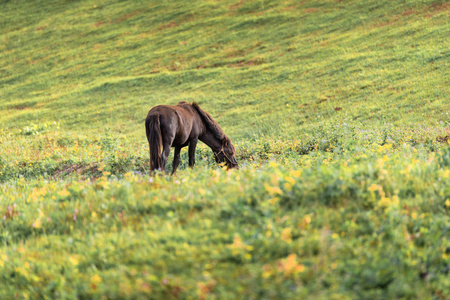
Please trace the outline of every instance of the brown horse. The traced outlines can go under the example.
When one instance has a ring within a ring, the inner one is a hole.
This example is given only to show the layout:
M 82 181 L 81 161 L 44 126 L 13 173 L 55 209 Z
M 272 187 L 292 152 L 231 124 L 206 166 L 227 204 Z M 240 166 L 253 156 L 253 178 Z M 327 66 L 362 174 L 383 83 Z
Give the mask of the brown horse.
M 192 167 L 195 163 L 195 150 L 198 140 L 202 141 L 211 148 L 214 153 L 216 162 L 221 163 L 225 162 L 229 168 L 234 168 L 239 166 L 235 158 L 235 149 L 230 140 L 225 134 L 216 121 L 195 102 L 191 104 L 181 101 L 176 106 L 160 105 L 152 108 L 148 113 L 145 124 L 147 138 L 149 143 L 150 159 L 150 167 L 151 171 L 158 170 L 165 172 L 166 165 L 170 152 L 171 147 L 175 148 L 172 174 L 175 172 L 179 164 L 181 147 L 189 146 L 189 166 Z

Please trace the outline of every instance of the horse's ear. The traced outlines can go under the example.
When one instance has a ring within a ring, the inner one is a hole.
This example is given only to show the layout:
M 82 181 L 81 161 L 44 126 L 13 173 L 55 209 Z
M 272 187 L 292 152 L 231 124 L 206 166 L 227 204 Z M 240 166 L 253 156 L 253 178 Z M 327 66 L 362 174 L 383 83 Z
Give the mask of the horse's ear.
M 229 138 L 227 137 L 225 137 L 222 142 L 223 147 L 226 148 L 228 147 L 231 142 Z

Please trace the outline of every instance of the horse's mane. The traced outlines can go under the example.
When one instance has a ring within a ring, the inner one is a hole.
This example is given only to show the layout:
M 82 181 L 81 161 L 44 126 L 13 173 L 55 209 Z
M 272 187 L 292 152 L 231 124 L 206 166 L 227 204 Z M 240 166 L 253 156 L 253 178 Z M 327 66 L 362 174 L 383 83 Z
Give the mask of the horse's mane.
M 202 120 L 210 131 L 212 132 L 215 137 L 221 141 L 225 139 L 226 137 L 225 133 L 223 131 L 220 127 L 218 123 L 213 119 L 209 113 L 200 108 L 199 104 L 197 102 L 193 102 L 192 105 L 200 115 Z

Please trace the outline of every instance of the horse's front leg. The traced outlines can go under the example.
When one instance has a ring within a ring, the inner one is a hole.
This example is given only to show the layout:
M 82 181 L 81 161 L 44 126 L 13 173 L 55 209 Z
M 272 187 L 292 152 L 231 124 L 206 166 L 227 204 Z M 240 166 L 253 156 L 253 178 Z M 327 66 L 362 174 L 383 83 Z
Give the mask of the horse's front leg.
M 180 161 L 180 155 L 181 147 L 175 147 L 173 163 L 172 174 L 173 175 L 177 169 Z
M 195 163 L 195 150 L 198 140 L 198 138 L 197 138 L 190 140 L 189 145 L 189 150 L 188 148 L 189 156 L 189 167 L 193 167 Z

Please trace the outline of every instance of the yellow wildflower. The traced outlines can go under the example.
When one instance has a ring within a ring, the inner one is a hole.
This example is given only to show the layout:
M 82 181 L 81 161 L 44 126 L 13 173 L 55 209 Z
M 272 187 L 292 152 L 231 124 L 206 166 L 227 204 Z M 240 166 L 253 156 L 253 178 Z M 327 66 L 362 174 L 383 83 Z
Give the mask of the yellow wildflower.
M 102 278 L 98 275 L 93 275 L 93 277 L 92 275 L 90 279 L 91 287 L 91 288 L 95 290 L 97 288 L 98 284 L 100 284 L 102 282 Z
M 274 194 L 281 194 L 279 195 L 283 194 L 282 190 L 278 187 L 277 186 L 273 186 L 273 187 L 266 184 L 265 187 L 265 188 L 269 193 L 273 195 Z
M 64 189 L 60 191 L 59 190 L 58 195 L 59 195 L 63 197 L 68 196 L 71 194 L 66 190 L 68 189 Z
M 72 256 L 69 257 L 69 261 L 75 266 L 79 264 L 79 261 L 77 257 L 72 255 Z
M 305 267 L 297 262 L 297 255 L 295 254 L 290 254 L 287 258 L 280 261 L 279 262 L 279 270 L 284 273 L 285 277 L 286 277 L 292 274 L 296 274 L 304 271 Z
M 448 178 L 450 175 L 450 169 L 446 169 L 443 173 L 443 177 L 446 178 Z
M 282 240 L 283 240 L 289 243 L 292 242 L 292 229 L 290 228 L 284 228 L 282 231 L 281 236 Z
M 380 189 L 380 186 L 375 184 L 373 184 L 367 189 L 370 191 L 376 191 Z
M 305 225 L 311 224 L 310 223 L 312 219 L 311 220 L 311 215 L 308 214 L 304 216 L 303 220 Z
M 267 278 L 271 276 L 273 273 L 272 269 L 269 265 L 265 265 L 263 268 L 264 270 L 262 274 L 263 279 L 264 278 Z
M 292 184 L 288 182 L 287 181 L 284 185 L 284 186 L 286 190 L 287 192 L 288 190 L 288 192 L 292 190 Z
M 271 181 L 272 185 L 277 185 L 277 184 L 279 180 L 279 176 L 276 174 L 272 174 L 271 177 Z
M 298 170 L 293 171 L 295 170 L 289 172 L 290 176 L 298 178 L 299 176 L 300 178 L 301 173 L 301 172 L 302 171 Z
M 270 204 L 274 205 L 277 201 L 278 202 L 279 199 L 276 197 L 274 197 L 268 200 Z
M 41 226 L 42 224 L 40 219 L 39 218 L 37 219 L 36 220 L 33 224 L 33 227 L 36 228 L 41 228 Z
M 285 180 L 287 181 L 284 186 L 285 186 L 285 187 L 288 192 L 292 190 L 293 185 L 295 184 L 295 180 L 291 177 L 286 177 Z

